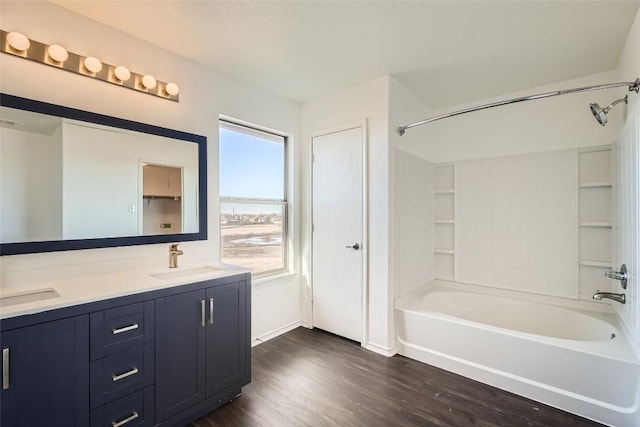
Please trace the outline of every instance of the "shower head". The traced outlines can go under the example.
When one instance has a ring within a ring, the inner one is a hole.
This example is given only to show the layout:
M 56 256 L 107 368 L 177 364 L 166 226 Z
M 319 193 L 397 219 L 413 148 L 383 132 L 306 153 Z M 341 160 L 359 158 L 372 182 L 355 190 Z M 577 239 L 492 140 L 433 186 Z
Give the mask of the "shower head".
M 597 103 L 591 103 L 589 107 L 593 115 L 599 123 L 603 126 L 605 126 L 607 122 L 607 114 L 613 106 L 621 102 L 628 103 L 628 95 L 623 98 L 613 102 L 608 106 L 604 108 L 600 107 Z

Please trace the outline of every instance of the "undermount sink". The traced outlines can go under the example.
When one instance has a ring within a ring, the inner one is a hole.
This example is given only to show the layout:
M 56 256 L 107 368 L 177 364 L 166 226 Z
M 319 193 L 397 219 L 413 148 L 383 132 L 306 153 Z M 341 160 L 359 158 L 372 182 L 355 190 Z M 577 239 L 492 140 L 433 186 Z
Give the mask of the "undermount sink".
M 193 268 L 163 273 L 159 273 L 149 274 L 149 276 L 159 279 L 164 280 L 173 279 L 177 279 L 191 276 L 195 275 L 206 274 L 223 270 L 220 268 L 208 266 L 203 267 Z
M 48 288 L 44 289 L 40 289 L 22 292 L 9 295 L 0 296 L 0 307 L 6 307 L 21 304 L 36 302 L 60 297 L 60 295 L 54 288 Z

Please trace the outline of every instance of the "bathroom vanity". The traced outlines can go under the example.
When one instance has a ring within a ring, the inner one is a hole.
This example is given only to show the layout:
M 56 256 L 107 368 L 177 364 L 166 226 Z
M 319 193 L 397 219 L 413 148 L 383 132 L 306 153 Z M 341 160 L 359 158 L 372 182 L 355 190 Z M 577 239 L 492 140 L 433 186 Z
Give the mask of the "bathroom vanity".
M 5 427 L 50 426 L 100 426 L 119 427 L 150 426 L 183 426 L 238 396 L 242 387 L 250 382 L 250 296 L 251 277 L 248 270 L 213 264 L 207 266 L 127 272 L 84 277 L 3 291 L 0 295 L 0 342 L 3 354 L 3 369 L 0 424 Z

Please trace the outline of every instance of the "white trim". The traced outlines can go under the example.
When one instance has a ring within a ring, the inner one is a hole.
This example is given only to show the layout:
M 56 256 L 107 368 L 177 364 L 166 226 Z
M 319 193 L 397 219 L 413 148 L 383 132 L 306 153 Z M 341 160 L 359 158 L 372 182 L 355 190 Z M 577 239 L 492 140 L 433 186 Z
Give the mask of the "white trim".
M 253 347 L 263 343 L 276 337 L 286 333 L 299 327 L 303 325 L 301 321 L 297 321 L 290 323 L 279 328 L 273 330 L 256 338 L 252 339 L 251 346 Z
M 396 354 L 398 353 L 397 347 L 395 346 L 390 348 L 384 347 L 370 342 L 365 345 L 363 345 L 364 348 L 368 350 L 387 357 L 392 357 Z
M 307 229 L 310 245 L 309 244 L 310 260 L 309 275 L 311 302 L 310 303 L 310 327 L 313 328 L 313 213 L 313 139 L 317 137 L 358 128 L 362 128 L 362 225 L 362 290 L 361 294 L 362 302 L 362 327 L 361 346 L 367 348 L 368 343 L 369 301 L 368 261 L 369 257 L 368 220 L 369 212 L 368 187 L 368 122 L 367 117 L 357 121 L 347 123 L 311 133 L 309 137 L 310 143 L 309 161 L 311 166 L 310 171 L 309 205 L 310 219 Z
M 259 289 L 281 284 L 283 283 L 292 281 L 297 279 L 299 275 L 286 270 L 284 270 L 278 274 L 257 276 L 252 276 L 252 289 Z

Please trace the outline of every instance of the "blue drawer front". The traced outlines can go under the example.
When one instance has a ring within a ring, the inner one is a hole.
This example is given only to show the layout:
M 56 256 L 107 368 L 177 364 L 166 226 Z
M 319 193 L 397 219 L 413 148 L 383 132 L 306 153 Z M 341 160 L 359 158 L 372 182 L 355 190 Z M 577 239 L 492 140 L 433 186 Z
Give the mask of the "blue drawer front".
M 154 309 L 152 302 L 127 305 L 91 314 L 91 360 L 95 360 L 137 347 L 141 347 L 145 344 L 154 341 L 154 323 L 153 319 Z
M 143 347 L 138 347 L 131 350 L 98 360 L 91 363 L 91 391 L 90 400 L 92 409 L 144 387 L 153 384 L 154 362 L 154 351 L 153 342 Z
M 151 386 L 110 403 L 91 412 L 91 427 L 150 427 L 154 425 L 154 394 L 153 387 Z

